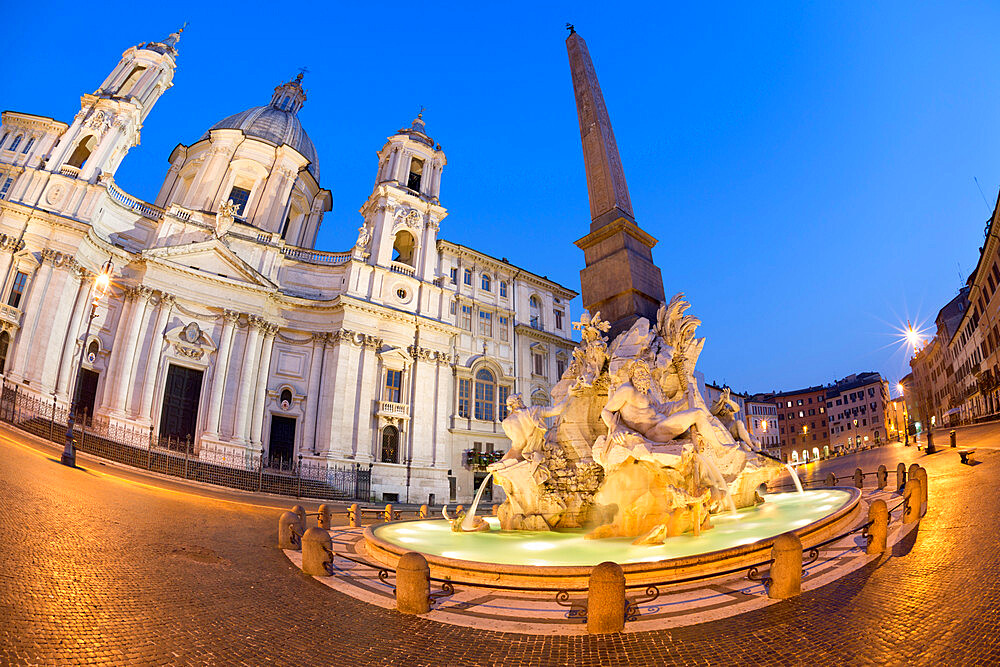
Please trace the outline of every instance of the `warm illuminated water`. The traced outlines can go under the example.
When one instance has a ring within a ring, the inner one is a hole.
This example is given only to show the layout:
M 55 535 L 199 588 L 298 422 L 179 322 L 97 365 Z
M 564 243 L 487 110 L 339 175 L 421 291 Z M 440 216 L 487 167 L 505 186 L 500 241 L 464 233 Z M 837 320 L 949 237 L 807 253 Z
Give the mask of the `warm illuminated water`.
M 620 563 L 649 562 L 694 555 L 748 544 L 808 525 L 840 509 L 851 499 L 851 493 L 841 490 L 825 489 L 793 493 L 768 494 L 766 503 L 757 507 L 739 510 L 736 515 L 726 514 L 712 515 L 713 528 L 697 537 L 687 534 L 668 539 L 665 544 L 654 546 L 632 546 L 632 538 L 585 540 L 582 532 L 568 533 L 521 531 L 500 531 L 497 518 L 485 517 L 493 529 L 489 532 L 455 533 L 446 520 L 424 520 L 382 525 L 373 529 L 377 537 L 411 550 L 458 559 L 516 565 L 590 566 L 608 560 Z

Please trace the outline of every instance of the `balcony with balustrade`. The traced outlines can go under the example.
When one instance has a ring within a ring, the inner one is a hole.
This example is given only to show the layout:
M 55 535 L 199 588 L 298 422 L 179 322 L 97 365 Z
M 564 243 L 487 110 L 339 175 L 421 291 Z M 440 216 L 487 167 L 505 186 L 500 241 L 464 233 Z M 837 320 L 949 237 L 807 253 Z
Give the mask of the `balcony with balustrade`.
M 375 401 L 375 412 L 376 416 L 409 420 L 409 412 L 409 408 L 408 404 L 389 401 Z
M 0 304 L 0 320 L 16 327 L 20 325 L 21 312 L 19 309 L 4 303 L 5 304 Z

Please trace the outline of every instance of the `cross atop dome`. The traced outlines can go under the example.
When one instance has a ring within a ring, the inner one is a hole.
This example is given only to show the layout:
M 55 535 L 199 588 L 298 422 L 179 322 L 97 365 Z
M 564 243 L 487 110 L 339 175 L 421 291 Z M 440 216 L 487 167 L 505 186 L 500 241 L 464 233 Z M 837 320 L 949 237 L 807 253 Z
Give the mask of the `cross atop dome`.
M 304 74 L 307 70 L 301 67 L 299 72 L 294 79 L 276 87 L 270 105 L 272 107 L 284 111 L 295 113 L 302 107 L 307 98 L 306 90 L 302 87 L 302 82 Z
M 166 39 L 160 41 L 148 42 L 140 48 L 142 48 L 164 54 L 168 53 L 177 54 L 177 44 L 188 23 L 185 21 L 179 29 L 169 35 Z

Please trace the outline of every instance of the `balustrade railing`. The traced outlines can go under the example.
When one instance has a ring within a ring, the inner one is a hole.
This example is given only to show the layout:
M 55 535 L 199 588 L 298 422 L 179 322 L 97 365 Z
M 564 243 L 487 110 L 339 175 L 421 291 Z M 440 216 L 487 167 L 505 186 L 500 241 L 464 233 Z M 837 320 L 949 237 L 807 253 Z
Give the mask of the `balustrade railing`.
M 106 184 L 107 190 L 111 197 L 120 204 L 150 219 L 157 220 L 163 219 L 164 211 L 157 207 L 149 205 L 125 193 L 117 187 L 113 180 L 109 179 Z
M 390 270 L 397 273 L 408 276 L 415 276 L 415 268 L 403 263 L 392 261 L 390 264 Z
M 312 250 L 295 247 L 283 247 L 282 254 L 290 259 L 316 264 L 325 265 L 340 265 L 349 262 L 351 258 L 351 253 L 347 252 L 337 253 Z

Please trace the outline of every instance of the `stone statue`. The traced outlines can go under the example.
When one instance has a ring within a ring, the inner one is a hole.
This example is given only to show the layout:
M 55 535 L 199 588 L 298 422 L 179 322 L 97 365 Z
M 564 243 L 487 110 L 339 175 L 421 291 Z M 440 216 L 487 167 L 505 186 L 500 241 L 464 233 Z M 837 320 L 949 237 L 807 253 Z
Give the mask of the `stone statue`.
M 747 446 L 759 448 L 760 442 L 749 433 L 743 421 L 735 417 L 739 410 L 739 406 L 731 397 L 731 390 L 727 386 L 711 409 L 711 413 L 725 425 L 736 442 L 743 443 Z
M 652 377 L 646 362 L 639 360 L 632 363 L 629 372 L 629 379 L 618 386 L 610 396 L 601 414 L 602 419 L 608 428 L 608 437 L 613 444 L 624 444 L 629 432 L 638 433 L 651 443 L 666 443 L 674 440 L 694 425 L 700 434 L 708 438 L 713 432 L 705 412 L 697 408 L 691 409 L 684 400 L 659 404 L 650 394 Z
M 524 402 L 521 394 L 512 394 L 507 399 L 506 403 L 508 414 L 501 423 L 504 432 L 511 441 L 511 446 L 499 463 L 507 465 L 539 455 L 548 427 L 546 419 L 559 415 L 565 405 L 565 400 L 554 406 L 527 406 Z

